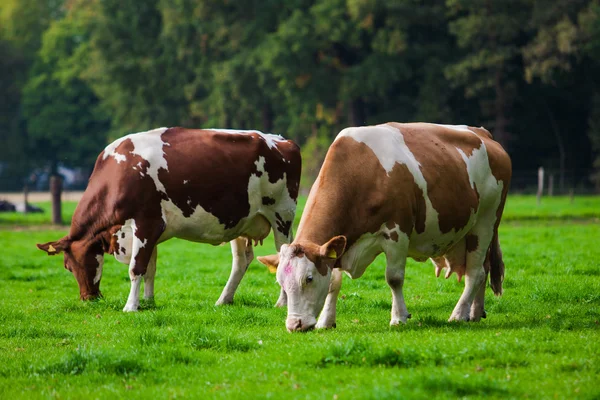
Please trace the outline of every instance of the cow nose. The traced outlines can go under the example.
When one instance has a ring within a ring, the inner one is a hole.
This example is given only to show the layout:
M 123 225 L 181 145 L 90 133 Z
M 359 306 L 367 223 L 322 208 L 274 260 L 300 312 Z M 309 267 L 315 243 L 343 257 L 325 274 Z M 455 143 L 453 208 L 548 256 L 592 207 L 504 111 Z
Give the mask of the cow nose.
M 286 320 L 286 324 L 287 330 L 290 332 L 303 330 L 302 329 L 302 319 L 300 318 L 294 318 Z

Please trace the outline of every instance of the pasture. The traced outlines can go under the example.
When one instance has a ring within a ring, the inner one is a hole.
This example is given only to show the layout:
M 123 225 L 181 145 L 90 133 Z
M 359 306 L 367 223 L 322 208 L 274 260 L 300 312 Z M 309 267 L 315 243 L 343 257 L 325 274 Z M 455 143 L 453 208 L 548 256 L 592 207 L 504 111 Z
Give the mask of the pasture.
M 406 268 L 405 299 L 412 317 L 405 326 L 389 328 L 391 296 L 384 277 L 385 263 L 381 255 L 362 277 L 354 281 L 345 276 L 340 296 L 336 329 L 290 334 L 284 329 L 286 310 L 273 308 L 279 292 L 273 275 L 256 260 L 252 262 L 231 306 L 214 306 L 230 272 L 230 246 L 209 246 L 174 239 L 159 246 L 155 304 L 143 304 L 139 313 L 122 313 L 130 285 L 126 267 L 107 255 L 101 287 L 104 298 L 93 302 L 80 302 L 76 280 L 62 266 L 62 256 L 50 258 L 35 248 L 35 243 L 58 239 L 67 233 L 67 229 L 48 226 L 49 215 L 0 215 L 0 398 L 28 398 L 317 398 L 321 399 L 442 398 L 534 398 L 595 399 L 600 398 L 600 198 L 576 196 L 572 203 L 566 196 L 547 199 L 537 208 L 534 197 L 510 196 L 500 234 L 506 269 L 503 297 L 495 298 L 489 288 L 486 294 L 487 319 L 477 323 L 446 323 L 464 284 L 435 277 L 433 264 L 410 261 Z M 262 256 L 275 250 L 270 237 L 254 253 Z M 74 208 L 74 203 L 65 204 L 67 219 Z

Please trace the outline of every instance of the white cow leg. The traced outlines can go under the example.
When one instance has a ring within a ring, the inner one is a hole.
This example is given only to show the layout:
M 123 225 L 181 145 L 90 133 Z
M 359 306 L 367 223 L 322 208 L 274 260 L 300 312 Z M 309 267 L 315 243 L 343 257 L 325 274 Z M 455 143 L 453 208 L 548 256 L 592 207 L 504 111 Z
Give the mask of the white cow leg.
M 150 258 L 147 269 L 146 273 L 144 276 L 144 299 L 151 302 L 154 300 L 154 283 L 156 271 L 157 251 L 156 247 L 155 247 Z
M 471 309 L 477 296 L 476 306 L 479 310 L 473 315 L 477 322 L 483 315 L 483 302 L 485 290 L 485 286 L 487 274 L 484 268 L 484 262 L 492 235 L 486 231 L 478 233 L 476 229 L 470 234 L 477 235 L 478 248 L 471 252 L 467 252 L 466 261 L 465 287 L 462 294 L 448 321 L 469 321 L 471 316 Z
M 317 329 L 326 328 L 336 328 L 336 308 L 337 300 L 341 287 L 343 275 L 342 270 L 338 268 L 332 269 L 332 274 L 329 287 L 329 291 L 325 303 L 324 307 L 319 317 L 316 327 Z
M 282 245 L 291 243 L 293 240 L 293 233 L 291 228 L 290 228 L 287 236 L 282 233 L 278 230 L 276 226 L 272 226 L 275 242 L 277 252 L 279 252 Z M 279 308 L 287 306 L 287 295 L 282 287 L 280 290 L 280 294 L 276 303 L 274 307 L 279 307 Z
M 485 291 L 487 282 L 487 278 L 488 274 L 486 273 L 483 281 L 476 293 L 475 297 L 471 306 L 470 311 L 469 320 L 475 322 L 479 321 L 482 318 L 486 318 L 485 308 L 484 310 Z
M 404 323 L 411 317 L 407 310 L 403 295 L 403 287 L 405 274 L 406 256 L 391 255 L 390 252 L 386 252 L 387 261 L 386 274 L 386 280 L 391 289 L 392 297 L 392 305 L 390 326 L 392 326 Z
M 138 311 L 139 306 L 141 281 L 148 271 L 149 267 L 152 269 L 152 279 L 153 281 L 155 270 L 156 253 L 155 246 L 165 226 L 150 220 L 145 220 L 140 222 L 136 221 L 132 224 L 133 238 L 132 242 L 131 257 L 129 265 L 129 272 L 131 283 L 131 288 L 128 299 L 123 311 L 128 312 Z
M 126 312 L 134 312 L 138 310 L 139 306 L 139 295 L 141 283 L 141 276 L 133 276 L 130 272 L 131 286 L 130 292 L 126 304 L 122 311 Z
M 231 273 L 227 283 L 221 295 L 215 305 L 232 304 L 235 292 L 248 267 L 249 263 L 246 258 L 246 239 L 241 237 L 231 240 L 232 257 L 233 255 L 232 268 Z M 249 246 L 252 246 L 248 239 Z

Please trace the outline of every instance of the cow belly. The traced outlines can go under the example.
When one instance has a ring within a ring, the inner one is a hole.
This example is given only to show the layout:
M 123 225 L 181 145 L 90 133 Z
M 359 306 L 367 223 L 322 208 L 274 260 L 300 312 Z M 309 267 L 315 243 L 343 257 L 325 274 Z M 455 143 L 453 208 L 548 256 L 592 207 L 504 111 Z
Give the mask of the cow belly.
M 189 217 L 185 217 L 179 208 L 170 201 L 162 200 L 163 218 L 166 226 L 165 231 L 161 236 L 159 243 L 174 237 L 191 241 L 218 245 L 224 242 L 228 242 L 240 236 L 244 236 L 256 240 L 262 240 L 268 235 L 271 226 L 267 220 L 261 214 L 253 214 L 253 218 L 243 218 L 233 229 L 225 229 L 225 226 L 219 222 L 218 218 L 206 211 L 199 204 Z
M 457 244 L 471 229 L 475 224 L 477 215 L 473 213 L 467 224 L 462 228 L 458 230 L 454 230 L 444 233 L 441 232 L 437 223 L 427 224 L 424 232 L 419 234 L 413 231 L 409 243 L 408 256 L 418 261 L 423 261 L 431 257 L 437 257 L 445 254 Z

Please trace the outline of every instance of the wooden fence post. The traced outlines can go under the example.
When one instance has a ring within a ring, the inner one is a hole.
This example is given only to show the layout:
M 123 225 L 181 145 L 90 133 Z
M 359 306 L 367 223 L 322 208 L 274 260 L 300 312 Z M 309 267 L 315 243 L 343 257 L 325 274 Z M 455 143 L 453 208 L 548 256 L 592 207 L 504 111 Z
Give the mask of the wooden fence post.
M 538 181 L 537 202 L 538 207 L 541 203 L 541 198 L 543 194 L 544 182 L 544 169 L 545 168 L 541 167 L 538 170 Z
M 29 190 L 28 185 L 26 182 L 23 189 L 24 197 L 24 208 L 23 213 L 26 214 L 27 214 L 28 210 L 27 208 L 28 202 L 28 194 Z
M 62 180 L 60 176 L 54 176 L 54 175 L 50 177 L 50 189 L 52 204 L 52 223 L 58 225 L 62 225 L 61 204 Z

